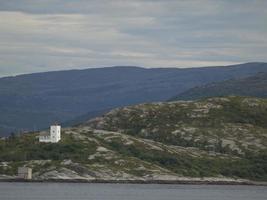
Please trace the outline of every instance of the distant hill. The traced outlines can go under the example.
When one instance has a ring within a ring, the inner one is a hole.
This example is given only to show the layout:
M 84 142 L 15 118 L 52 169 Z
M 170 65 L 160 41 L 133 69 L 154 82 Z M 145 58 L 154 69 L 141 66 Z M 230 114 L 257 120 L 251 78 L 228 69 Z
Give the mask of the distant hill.
M 243 179 L 262 181 L 267 181 L 267 123 L 267 99 L 239 97 L 225 97 L 223 98 L 211 98 L 199 101 L 182 101 L 142 104 L 114 109 L 102 116 L 91 120 L 77 126 L 62 129 L 62 139 L 59 143 L 49 144 L 39 143 L 36 137 L 40 133 L 26 134 L 19 136 L 12 136 L 6 139 L 0 139 L 0 180 L 5 175 L 16 176 L 18 166 L 28 166 L 33 168 L 33 178 L 39 180 L 55 179 L 74 180 L 98 180 L 115 181 L 119 180 L 160 181 L 201 181 L 210 180 L 207 182 L 226 181 L 232 181 L 237 182 Z
M 95 129 L 119 132 L 126 134 L 156 141 L 171 145 L 190 147 L 197 147 L 203 150 L 210 150 L 221 153 L 226 152 L 241 156 L 249 151 L 257 151 L 262 148 L 267 150 L 267 137 L 266 133 L 267 127 L 267 100 L 258 98 L 236 97 L 230 97 L 221 97 L 209 98 L 204 100 L 188 101 L 161 102 L 157 103 L 148 103 L 114 109 L 102 116 L 88 121 L 86 124 Z M 257 143 L 261 140 L 260 144 Z
M 219 67 L 192 68 L 188 69 L 166 68 L 147 69 L 138 67 L 119 67 L 101 68 L 81 70 L 59 71 L 24 75 L 13 77 L 0 78 L 0 135 L 6 135 L 13 131 L 23 130 L 36 130 L 46 128 L 50 124 L 56 122 L 80 122 L 86 116 L 94 117 L 100 113 L 113 108 L 128 105 L 146 102 L 159 101 L 163 101 L 167 100 L 175 95 L 194 87 L 213 82 L 236 78 L 251 76 L 259 72 L 267 72 L 267 63 L 248 63 L 238 65 Z
M 175 97 L 171 98 L 171 100 L 190 100 L 210 97 L 234 95 L 243 96 L 259 97 L 266 98 L 267 96 L 267 73 L 258 73 L 256 75 L 244 78 L 235 79 L 212 83 L 202 86 L 195 87 L 184 92 Z

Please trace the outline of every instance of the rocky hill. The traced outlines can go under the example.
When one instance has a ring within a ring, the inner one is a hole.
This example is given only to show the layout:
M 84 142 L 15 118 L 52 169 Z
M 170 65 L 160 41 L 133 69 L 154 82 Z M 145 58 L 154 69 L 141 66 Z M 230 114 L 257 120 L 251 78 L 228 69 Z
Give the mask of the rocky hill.
M 258 73 L 256 75 L 244 78 L 234 79 L 218 82 L 212 83 L 202 86 L 195 87 L 186 91 L 182 93 L 177 96 L 173 97 L 170 101 L 179 100 L 191 100 L 205 98 L 209 97 L 224 96 L 234 95 L 243 96 L 257 97 L 266 98 L 267 96 L 267 73 Z
M 248 180 L 267 181 L 267 100 L 255 98 L 235 97 L 227 97 L 223 98 L 212 98 L 200 101 L 182 101 L 162 103 L 143 104 L 115 109 L 100 117 L 78 126 L 63 129 L 62 140 L 56 144 L 40 144 L 36 137 L 39 133 L 27 134 L 0 139 L 0 173 L 3 178 L 14 178 L 18 166 L 29 166 L 33 168 L 35 180 L 59 179 L 70 180 L 103 180 L 110 181 L 115 180 L 134 181 L 229 181 L 242 182 Z
M 87 117 L 92 118 L 103 112 L 119 106 L 131 105 L 140 103 L 167 100 L 174 96 L 191 88 L 216 81 L 221 81 L 229 79 L 250 76 L 262 71 L 267 72 L 267 63 L 247 63 L 238 65 L 228 66 L 184 69 L 170 68 L 154 68 L 148 69 L 137 67 L 114 67 L 79 70 L 61 71 L 22 75 L 13 77 L 0 78 L 0 111 L 5 114 L 0 116 L 0 135 L 6 135 L 23 130 L 41 130 L 47 127 L 56 121 L 61 122 L 67 122 L 68 125 L 82 121 Z

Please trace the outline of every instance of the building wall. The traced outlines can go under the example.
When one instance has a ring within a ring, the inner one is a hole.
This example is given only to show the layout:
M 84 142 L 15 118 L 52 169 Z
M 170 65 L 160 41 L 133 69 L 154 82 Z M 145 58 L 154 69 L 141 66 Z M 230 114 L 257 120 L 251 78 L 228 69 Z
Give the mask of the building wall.
M 52 125 L 50 128 L 50 132 L 51 142 L 53 143 L 57 143 L 61 138 L 61 126 L 57 125 Z
M 49 136 L 39 136 L 39 142 L 51 142 L 51 137 Z
M 32 169 L 27 167 L 19 167 L 18 170 L 18 178 L 25 179 L 32 179 Z

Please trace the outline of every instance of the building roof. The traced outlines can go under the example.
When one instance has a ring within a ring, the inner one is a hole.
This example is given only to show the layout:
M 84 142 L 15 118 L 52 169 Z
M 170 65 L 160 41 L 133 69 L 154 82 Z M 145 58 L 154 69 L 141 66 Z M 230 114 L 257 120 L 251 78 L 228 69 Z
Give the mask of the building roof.
M 48 132 L 41 132 L 40 131 L 39 136 L 50 136 L 50 133 Z

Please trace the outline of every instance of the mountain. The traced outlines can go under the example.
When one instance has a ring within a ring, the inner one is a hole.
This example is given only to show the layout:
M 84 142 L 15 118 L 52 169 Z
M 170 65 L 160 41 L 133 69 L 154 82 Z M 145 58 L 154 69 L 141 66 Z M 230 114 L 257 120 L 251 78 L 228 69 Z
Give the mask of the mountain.
M 113 108 L 122 106 L 155 101 L 165 101 L 177 94 L 197 86 L 217 81 L 245 77 L 261 72 L 267 72 L 267 63 L 248 63 L 244 64 L 221 67 L 211 67 L 184 69 L 170 68 L 162 68 L 148 69 L 136 67 L 115 67 L 80 70 L 60 71 L 41 73 L 23 75 L 12 77 L 0 78 L 0 114 L 0 135 L 8 135 L 11 131 L 15 132 L 23 130 L 40 130 L 49 126 L 49 124 L 56 122 L 75 122 L 80 123 L 85 115 L 92 117 L 96 116 L 100 113 Z
M 39 143 L 36 137 L 39 133 L 25 134 L 18 136 L 12 136 L 0 140 L 0 173 L 2 178 L 14 178 L 18 166 L 28 166 L 33 168 L 33 176 L 35 180 L 59 179 L 70 180 L 129 181 L 226 181 L 243 182 L 247 180 L 262 181 L 267 181 L 267 127 L 266 123 L 267 117 L 267 100 L 256 98 L 234 97 L 226 97 L 222 98 L 214 98 L 198 101 L 184 101 L 142 104 L 115 109 L 100 117 L 88 121 L 78 126 L 62 129 L 62 139 L 59 143 L 51 144 Z
M 195 101 L 183 101 L 165 102 L 143 104 L 115 109 L 100 117 L 88 121 L 86 124 L 95 129 L 119 132 L 125 134 L 156 141 L 164 143 L 168 145 L 173 145 L 189 147 L 196 147 L 205 150 L 209 150 L 221 153 L 227 152 L 236 155 L 244 155 L 248 152 L 252 152 L 267 148 L 267 137 L 266 133 L 267 127 L 267 100 L 257 98 L 233 97 L 218 97 Z
M 249 77 L 229 80 L 218 82 L 212 83 L 202 86 L 195 87 L 184 92 L 170 99 L 173 100 L 190 100 L 210 97 L 223 96 L 235 95 L 242 96 L 246 96 L 266 98 L 267 96 L 267 73 L 259 73 L 257 74 Z

